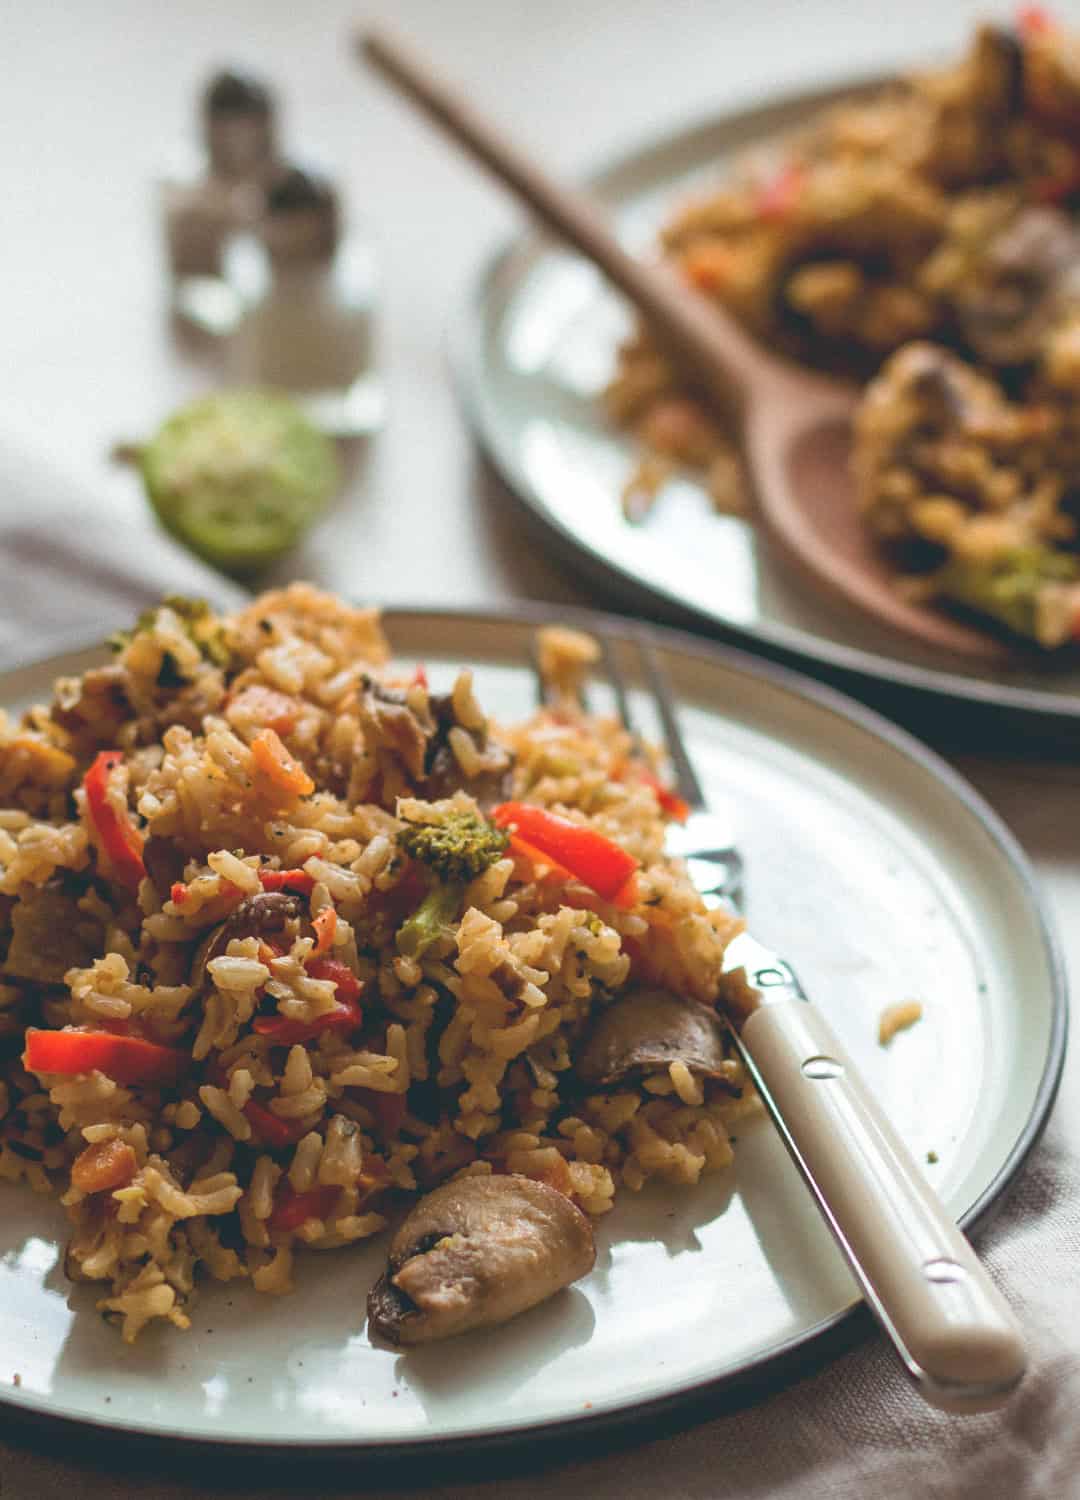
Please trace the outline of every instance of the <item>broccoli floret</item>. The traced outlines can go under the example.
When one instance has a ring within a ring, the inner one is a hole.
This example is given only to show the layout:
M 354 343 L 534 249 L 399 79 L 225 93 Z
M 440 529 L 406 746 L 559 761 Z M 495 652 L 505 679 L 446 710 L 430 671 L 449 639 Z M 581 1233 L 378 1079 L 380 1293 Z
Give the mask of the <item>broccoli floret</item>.
M 435 885 L 411 917 L 406 920 L 398 930 L 396 941 L 399 952 L 407 958 L 420 958 L 438 938 L 445 927 L 459 918 L 463 896 L 463 886 L 459 883 Z
M 209 604 L 204 600 L 175 595 L 166 597 L 161 605 L 144 610 L 137 618 L 132 629 L 114 632 L 108 639 L 108 646 L 117 653 L 125 649 L 137 633 L 154 630 L 160 608 L 167 608 L 180 619 L 186 633 L 197 646 L 205 659 L 215 666 L 229 668 L 231 655 L 222 626 L 218 622 Z
M 509 844 L 508 835 L 471 811 L 450 812 L 443 821 L 430 823 L 409 823 L 399 832 L 398 841 L 402 849 L 413 858 L 423 863 L 442 881 L 464 884 L 479 876 L 502 856 Z
M 1017 548 L 990 560 L 952 557 L 933 578 L 937 589 L 942 596 L 999 621 L 1017 634 L 1034 639 L 1045 645 L 1060 644 L 1041 638 L 1040 597 L 1046 585 L 1075 582 L 1078 571 L 1076 558 L 1040 547 Z

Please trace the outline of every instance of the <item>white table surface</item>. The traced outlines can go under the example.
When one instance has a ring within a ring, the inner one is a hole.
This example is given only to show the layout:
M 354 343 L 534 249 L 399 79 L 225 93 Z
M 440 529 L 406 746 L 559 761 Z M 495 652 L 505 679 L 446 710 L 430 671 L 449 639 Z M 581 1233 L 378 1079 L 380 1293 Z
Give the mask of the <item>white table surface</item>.
M 922 0 L 886 7 L 844 0 L 410 0 L 350 4 L 340 0 L 176 0 L 168 7 L 139 0 L 22 5 L 0 5 L 0 193 L 0 427 L 89 484 L 119 525 L 143 503 L 128 475 L 110 469 L 104 456 L 114 438 L 141 435 L 179 401 L 214 381 L 206 355 L 175 343 L 164 314 L 159 236 L 150 182 L 163 152 L 188 125 L 196 87 L 217 64 L 243 63 L 275 80 L 285 101 L 287 134 L 336 161 L 354 209 L 372 223 L 382 247 L 385 280 L 381 342 L 390 389 L 390 420 L 360 467 L 348 495 L 290 564 L 290 571 L 359 598 L 459 604 L 521 597 L 609 604 L 539 551 L 462 425 L 446 372 L 445 327 L 487 249 L 517 223 L 516 211 L 352 61 L 346 39 L 358 17 L 380 15 L 414 38 L 559 171 L 572 173 L 640 138 L 785 86 L 877 67 L 953 46 L 985 5 Z M 143 1493 L 166 1500 L 199 1495 L 328 1493 L 389 1487 L 389 1479 L 346 1470 L 311 1481 L 263 1473 L 251 1489 L 237 1469 L 71 1448 L 65 1439 L 8 1432 L 0 1419 L 0 1497 L 15 1500 L 62 1495 L 79 1500 Z M 1048 762 L 1033 748 L 1003 757 L 987 729 L 957 760 L 1026 844 L 1062 921 L 1072 971 L 1080 972 L 1080 938 L 1066 916 L 1079 908 L 1080 777 L 1067 761 Z M 575 1473 L 593 1495 L 636 1493 L 635 1477 L 658 1474 L 660 1458 L 680 1471 L 679 1493 L 710 1494 L 709 1463 L 727 1417 L 711 1427 L 654 1442 L 636 1459 L 623 1438 Z M 535 1471 L 496 1483 L 512 1462 L 429 1474 L 417 1493 L 453 1477 L 446 1494 L 550 1495 L 587 1490 Z M 918 721 L 933 739 L 934 712 Z M 421 530 L 426 551 L 412 556 Z

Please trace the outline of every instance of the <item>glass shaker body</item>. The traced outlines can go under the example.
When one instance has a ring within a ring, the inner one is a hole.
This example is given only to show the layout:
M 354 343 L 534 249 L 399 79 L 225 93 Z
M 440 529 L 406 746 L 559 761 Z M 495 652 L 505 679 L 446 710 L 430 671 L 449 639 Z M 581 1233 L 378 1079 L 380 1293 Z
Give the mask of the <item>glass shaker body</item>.
M 225 252 L 226 278 L 239 304 L 239 314 L 228 343 L 227 366 L 230 379 L 239 384 L 263 385 L 288 391 L 323 430 L 341 437 L 362 436 L 378 428 L 384 419 L 385 392 L 376 361 L 374 329 L 378 287 L 377 255 L 371 239 L 355 229 L 322 254 L 292 259 L 272 255 L 258 234 L 248 233 L 232 237 Z
M 255 222 L 262 207 L 264 190 L 277 169 L 274 102 L 267 88 L 257 81 L 228 70 L 215 76 L 208 84 L 202 99 L 202 147 L 179 147 L 159 180 L 160 209 L 164 225 L 172 308 L 175 314 L 213 334 L 228 332 L 238 312 L 236 298 L 223 276 L 223 251 L 229 235 Z

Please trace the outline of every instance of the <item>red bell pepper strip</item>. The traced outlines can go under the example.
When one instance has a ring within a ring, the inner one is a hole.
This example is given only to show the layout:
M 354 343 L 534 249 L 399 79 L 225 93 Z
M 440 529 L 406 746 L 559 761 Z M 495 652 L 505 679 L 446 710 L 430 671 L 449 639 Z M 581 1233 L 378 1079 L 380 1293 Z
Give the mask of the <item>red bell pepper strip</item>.
M 140 1037 L 104 1031 L 69 1028 L 54 1030 L 27 1028 L 23 1063 L 29 1072 L 74 1075 L 97 1070 L 120 1084 L 166 1084 L 175 1082 L 190 1066 L 190 1058 L 187 1052 L 161 1045 Z
M 384 1141 L 388 1140 L 398 1132 L 406 1112 L 406 1096 L 401 1093 L 390 1093 L 367 1089 L 356 1090 L 357 1100 L 371 1110 L 375 1117 L 378 1130 Z
M 806 177 L 805 169 L 797 164 L 789 164 L 783 168 L 770 180 L 759 187 L 755 197 L 755 208 L 759 218 L 769 222 L 779 222 L 789 217 L 803 188 Z
M 142 857 L 144 839 L 127 814 L 121 815 L 108 797 L 108 779 L 113 768 L 124 761 L 121 751 L 100 751 L 83 780 L 88 813 L 99 840 L 111 873 L 118 882 L 135 892 L 146 873 Z
M 282 1188 L 269 1218 L 269 1228 L 274 1231 L 291 1231 L 299 1228 L 309 1219 L 325 1220 L 333 1210 L 340 1190 L 332 1186 L 319 1187 L 303 1193 L 298 1193 L 286 1182 Z
M 661 807 L 671 818 L 680 823 L 685 823 L 691 810 L 688 802 L 677 793 L 663 784 L 659 779 L 650 773 L 645 773 L 642 778 L 653 790 Z
M 1016 17 L 1017 28 L 1023 36 L 1028 37 L 1051 32 L 1057 29 L 1057 24 L 1050 12 L 1040 5 L 1024 5 L 1017 10 Z
M 297 1143 L 307 1132 L 307 1126 L 295 1121 L 280 1118 L 254 1100 L 249 1100 L 242 1112 L 249 1122 L 254 1133 L 262 1143 L 272 1148 L 283 1148 Z
M 557 863 L 603 898 L 621 905 L 632 905 L 635 894 L 632 880 L 639 862 L 615 843 L 591 828 L 573 822 L 546 809 L 520 802 L 506 802 L 495 808 L 491 816 L 496 825 L 503 828 L 512 827 L 523 840 Z
M 271 892 L 287 890 L 310 897 L 315 883 L 314 878 L 302 869 L 282 870 L 260 870 L 259 878 L 264 891 Z
M 297 1021 L 278 1015 L 256 1017 L 252 1029 L 258 1034 L 268 1037 L 273 1043 L 290 1046 L 307 1041 L 325 1032 L 349 1033 L 359 1028 L 364 1017 L 358 1002 L 363 986 L 343 962 L 331 958 L 319 957 L 308 960 L 306 971 L 312 978 L 333 981 L 336 989 L 337 1008 L 320 1016 L 309 1022 Z

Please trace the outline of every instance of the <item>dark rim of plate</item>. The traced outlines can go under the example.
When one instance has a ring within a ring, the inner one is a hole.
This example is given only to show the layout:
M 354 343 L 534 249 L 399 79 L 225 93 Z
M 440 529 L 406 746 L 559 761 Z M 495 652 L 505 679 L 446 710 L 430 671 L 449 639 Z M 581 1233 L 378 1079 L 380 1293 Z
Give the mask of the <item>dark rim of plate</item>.
M 275 1464 L 301 1447 L 307 1460 L 356 1457 L 416 1462 L 437 1453 L 440 1458 L 474 1455 L 549 1444 L 552 1438 L 587 1441 L 634 1426 L 638 1442 L 653 1434 L 652 1426 L 674 1416 L 676 1426 L 709 1419 L 782 1387 L 853 1346 L 876 1328 L 864 1304 L 859 1300 L 815 1325 L 706 1380 L 690 1382 L 662 1395 L 623 1405 L 483 1432 L 393 1440 L 332 1438 L 265 1440 L 202 1433 L 184 1434 L 120 1419 L 65 1415 L 27 1391 L 0 1388 L 0 1405 L 35 1429 L 119 1440 L 140 1448 L 173 1445 L 183 1450 L 272 1457 Z M 392 641 L 395 623 L 539 625 L 551 622 L 554 610 L 560 622 L 622 638 L 649 636 L 660 649 L 756 677 L 878 738 L 938 781 L 980 825 L 1009 864 L 1026 897 L 1041 938 L 1052 996 L 1052 1019 L 1046 1056 L 1029 1117 L 990 1182 L 958 1220 L 968 1234 L 986 1223 L 1043 1132 L 1060 1083 L 1068 1032 L 1068 987 L 1063 958 L 1053 922 L 1026 855 L 1008 828 L 970 783 L 913 736 L 841 692 L 741 650 L 704 641 L 688 633 L 583 608 L 526 602 L 480 608 L 384 607 L 381 615 Z M 40 670 L 60 654 L 94 651 L 84 632 L 49 642 L 48 649 L 14 664 L 0 662 L 4 675 Z
M 585 574 L 599 580 L 631 604 L 645 602 L 679 626 L 688 625 L 745 644 L 759 643 L 808 664 L 814 662 L 858 678 L 875 680 L 949 699 L 1003 707 L 1063 721 L 1080 721 L 1080 694 L 1055 694 L 1033 687 L 965 676 L 961 669 L 930 668 L 824 637 L 798 626 L 762 619 L 750 626 L 700 608 L 661 583 L 646 581 L 582 539 L 550 511 L 542 493 L 518 465 L 511 442 L 504 439 L 500 423 L 492 417 L 486 371 L 487 351 L 494 325 L 492 318 L 493 291 L 517 265 L 526 269 L 553 244 L 537 234 L 519 233 L 503 243 L 483 264 L 448 331 L 449 358 L 463 414 L 507 490 L 539 522 L 559 556 Z M 674 150 L 690 152 L 696 140 L 709 141 L 723 128 L 748 130 L 748 144 L 762 143 L 777 112 L 804 112 L 882 86 L 892 75 L 874 74 L 828 80 L 813 88 L 781 92 L 763 102 L 686 122 L 657 137 L 647 138 L 588 172 L 582 180 L 601 198 L 618 192 L 620 182 L 646 161 Z M 1018 652 L 1017 665 L 1051 673 L 1054 663 L 1032 652 Z

